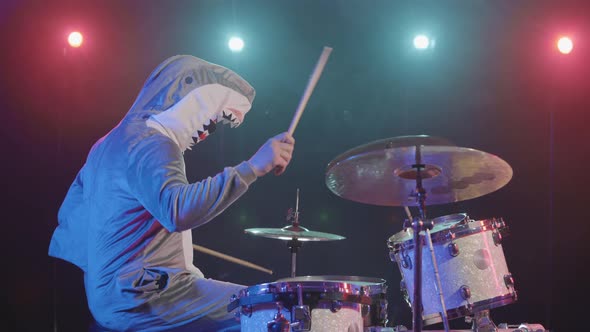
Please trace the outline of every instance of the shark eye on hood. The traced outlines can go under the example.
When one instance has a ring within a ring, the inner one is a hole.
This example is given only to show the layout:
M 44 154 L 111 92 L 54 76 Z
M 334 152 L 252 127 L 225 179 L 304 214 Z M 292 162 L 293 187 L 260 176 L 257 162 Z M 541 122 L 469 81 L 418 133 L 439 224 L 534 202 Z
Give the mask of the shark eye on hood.
M 192 84 L 193 82 L 193 78 L 189 76 L 185 78 L 185 83 L 188 84 Z

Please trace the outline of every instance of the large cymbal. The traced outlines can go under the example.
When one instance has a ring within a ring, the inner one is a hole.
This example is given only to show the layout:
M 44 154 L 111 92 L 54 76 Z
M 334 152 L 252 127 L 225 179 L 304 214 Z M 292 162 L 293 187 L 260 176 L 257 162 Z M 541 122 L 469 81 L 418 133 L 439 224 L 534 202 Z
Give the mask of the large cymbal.
M 290 225 L 282 228 L 254 228 L 246 229 L 245 233 L 258 236 L 283 240 L 291 240 L 295 238 L 300 241 L 328 241 L 345 239 L 345 237 L 329 233 L 310 231 L 306 228 L 299 226 Z
M 400 137 L 376 141 L 350 150 L 338 156 L 328 164 L 326 174 L 326 184 L 333 193 L 346 199 L 369 204 L 387 206 L 409 206 L 418 204 L 415 194 L 417 185 L 416 170 L 411 166 L 419 163 L 426 166 L 422 171 L 422 186 L 426 191 L 425 205 L 446 204 L 476 198 L 498 190 L 509 182 L 513 173 L 511 166 L 496 155 L 473 149 L 453 146 L 450 142 L 427 136 L 404 136 Z

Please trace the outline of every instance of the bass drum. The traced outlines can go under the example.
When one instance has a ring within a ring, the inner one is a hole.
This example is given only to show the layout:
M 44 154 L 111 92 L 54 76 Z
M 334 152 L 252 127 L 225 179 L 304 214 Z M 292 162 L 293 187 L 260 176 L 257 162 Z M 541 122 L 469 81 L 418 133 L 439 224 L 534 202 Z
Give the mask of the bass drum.
M 502 246 L 502 238 L 507 232 L 506 223 L 500 218 L 480 220 L 470 220 L 465 212 L 436 218 L 432 220 L 433 226 L 431 233 L 434 254 L 437 264 L 448 318 L 452 319 L 472 315 L 476 312 L 516 302 L 517 294 L 514 285 L 514 280 L 508 269 Z M 414 243 L 412 230 L 408 229 L 391 236 L 387 242 L 391 260 L 396 262 L 402 276 L 401 289 L 410 307 L 413 300 L 414 276 Z M 423 236 L 422 251 L 422 296 L 424 325 L 430 325 L 442 321 L 442 308 L 430 250 L 425 238 Z
M 351 276 L 304 276 L 280 279 L 275 282 L 255 285 L 242 290 L 239 295 L 234 298 L 228 307 L 229 311 L 240 307 L 240 323 L 242 332 L 251 332 L 270 331 L 273 322 L 279 322 L 276 315 L 280 312 L 283 321 L 294 331 L 330 332 L 335 331 L 363 332 L 367 327 L 376 326 L 385 326 L 387 322 L 386 282 L 382 279 Z

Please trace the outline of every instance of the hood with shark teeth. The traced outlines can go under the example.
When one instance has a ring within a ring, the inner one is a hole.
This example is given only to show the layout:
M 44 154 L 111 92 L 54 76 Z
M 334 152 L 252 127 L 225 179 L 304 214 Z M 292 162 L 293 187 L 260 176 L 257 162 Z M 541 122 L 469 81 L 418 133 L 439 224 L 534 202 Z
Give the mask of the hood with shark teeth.
M 247 81 L 231 70 L 189 55 L 178 55 L 167 59 L 154 70 L 146 81 L 140 93 L 126 117 L 135 119 L 139 118 L 147 119 L 147 125 L 156 129 L 173 140 L 183 152 L 193 144 L 201 141 L 214 131 L 218 123 L 226 123 L 235 128 L 243 122 L 245 114 L 250 110 L 255 94 L 255 90 Z

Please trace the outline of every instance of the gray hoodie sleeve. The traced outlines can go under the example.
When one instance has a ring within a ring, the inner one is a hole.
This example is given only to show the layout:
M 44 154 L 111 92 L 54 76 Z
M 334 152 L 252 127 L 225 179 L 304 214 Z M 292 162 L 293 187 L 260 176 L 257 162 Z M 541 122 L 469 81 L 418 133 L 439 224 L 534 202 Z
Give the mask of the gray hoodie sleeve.
M 181 152 L 177 145 L 169 139 L 160 135 L 155 135 L 145 139 L 130 151 L 127 176 L 130 189 L 133 194 L 146 209 L 170 232 L 178 232 L 199 226 L 213 219 L 246 192 L 249 186 L 257 177 L 247 162 L 243 162 L 235 167 L 226 167 L 223 171 L 216 175 L 195 183 L 189 183 L 186 177 L 184 160 Z

